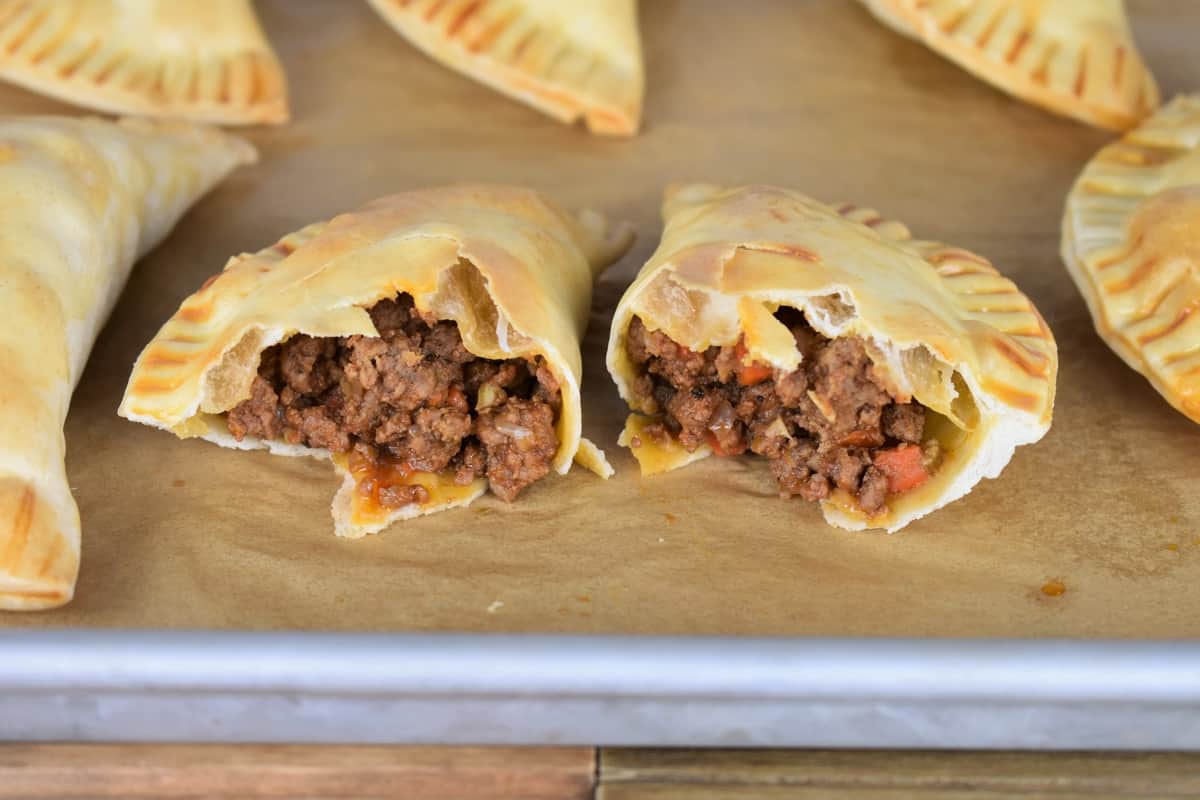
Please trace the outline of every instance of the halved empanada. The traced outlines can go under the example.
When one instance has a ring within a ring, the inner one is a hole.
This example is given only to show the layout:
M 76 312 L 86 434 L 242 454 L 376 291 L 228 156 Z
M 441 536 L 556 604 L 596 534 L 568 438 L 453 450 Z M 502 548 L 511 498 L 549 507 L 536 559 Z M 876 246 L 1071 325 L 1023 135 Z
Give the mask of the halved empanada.
M 288 119 L 285 78 L 278 59 L 263 34 L 248 0 L 0 0 L 0 78 L 65 101 L 111 113 L 181 118 L 220 124 L 282 123 Z
M 507 500 L 553 469 L 565 474 L 574 459 L 606 478 L 612 472 L 600 451 L 581 437 L 581 337 L 587 322 L 594 276 L 629 247 L 633 235 L 627 227 L 611 228 L 594 212 L 567 215 L 528 189 L 498 186 L 460 186 L 395 195 L 297 232 L 258 254 L 237 256 L 184 303 L 140 354 L 118 413 L 129 419 L 233 448 L 266 448 L 275 454 L 331 457 L 344 482 L 332 505 L 337 535 L 355 537 L 380 531 L 391 522 L 467 504 L 489 488 Z
M 1085 299 L 1101 338 L 1131 367 L 1144 375 L 1171 404 L 1196 422 L 1200 422 L 1200 108 L 1200 96 L 1180 96 L 1119 141 L 1101 150 L 1083 170 L 1068 198 L 1063 225 L 1062 256 L 1067 267 Z
M 1121 130 L 1132 127 L 1160 104 L 1157 84 L 1140 56 L 1127 23 L 1123 0 L 863 0 L 867 7 L 891 27 L 908 33 L 980 78 L 1024 100 L 1098 126 Z
M 567 124 L 583 118 L 591 131 L 602 134 L 633 135 L 639 127 L 644 79 L 635 0 L 369 0 L 374 8 L 399 32 L 432 57 Z
M 767 458 L 783 493 L 820 501 L 828 522 L 847 529 L 886 528 L 891 532 L 967 493 L 982 477 L 997 477 L 1019 445 L 1037 442 L 1050 426 L 1058 361 L 1054 337 L 1031 302 L 982 257 L 937 242 L 913 241 L 904 225 L 848 204 L 833 209 L 790 190 L 763 186 L 728 188 L 699 184 L 667 190 L 663 240 L 615 309 L 607 366 L 632 410 L 620 442 L 632 448 L 644 475 L 671 470 L 708 455 L 760 454 Z
M 96 335 L 114 305 L 135 259 L 158 243 L 193 202 L 238 165 L 256 158 L 250 144 L 219 132 L 179 123 L 29 117 L 0 120 L 0 287 L 0 492 L 0 609 L 35 609 L 61 605 L 72 598 L 80 557 L 80 519 L 65 474 L 63 425 L 72 391 L 82 371 Z

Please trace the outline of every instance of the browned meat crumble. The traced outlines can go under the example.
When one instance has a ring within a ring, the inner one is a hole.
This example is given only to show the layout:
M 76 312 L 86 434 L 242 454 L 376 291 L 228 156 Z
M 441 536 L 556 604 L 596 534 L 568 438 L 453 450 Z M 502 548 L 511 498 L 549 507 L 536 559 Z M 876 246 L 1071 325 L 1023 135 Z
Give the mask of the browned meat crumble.
M 349 453 L 373 463 L 385 461 L 406 471 L 454 471 L 456 483 L 463 485 L 485 475 L 493 492 L 511 501 L 528 485 L 548 474 L 558 443 L 554 424 L 562 403 L 559 385 L 541 358 L 498 361 L 477 358 L 465 349 L 456 323 L 419 314 L 407 294 L 394 299 L 381 301 L 368 311 L 381 336 L 325 338 L 297 335 L 263 352 L 250 397 L 227 414 L 228 429 L 238 440 L 250 436 Z M 418 485 L 376 486 L 373 496 L 382 507 L 395 508 L 429 499 L 426 490 Z
M 803 356 L 799 369 L 785 373 L 761 365 L 744 363 L 742 346 L 711 347 L 702 353 L 687 349 L 659 331 L 651 331 L 636 317 L 629 330 L 626 348 L 631 359 L 642 371 L 634 391 L 663 420 L 648 427 L 645 435 L 658 438 L 672 435 L 690 452 L 707 442 L 718 455 L 760 454 L 768 459 L 782 496 L 798 495 L 811 502 L 827 498 L 836 487 L 851 493 L 864 513 L 875 514 L 886 507 L 888 494 L 920 485 L 937 458 L 935 442 L 916 452 L 909 448 L 921 445 L 926 410 L 916 402 L 896 402 L 877 376 L 862 340 L 854 336 L 830 340 L 812 329 L 798 311 L 782 308 L 777 317 L 789 327 Z

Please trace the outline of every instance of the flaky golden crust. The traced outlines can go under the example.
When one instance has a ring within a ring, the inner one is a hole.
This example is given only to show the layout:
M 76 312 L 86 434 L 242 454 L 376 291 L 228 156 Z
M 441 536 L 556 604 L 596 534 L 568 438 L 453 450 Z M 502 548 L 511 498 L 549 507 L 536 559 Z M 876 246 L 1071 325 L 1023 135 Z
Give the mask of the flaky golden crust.
M 139 0 L 135 3 L 116 0 L 0 0 L 0 78 L 65 101 L 109 113 L 178 118 L 220 124 L 282 123 L 288 120 L 286 82 L 280 63 L 263 34 L 248 0 Z
M 582 118 L 593 133 L 628 136 L 637 133 L 640 122 L 644 77 L 636 14 L 636 0 L 369 0 L 374 8 L 399 32 L 434 59 L 568 124 Z
M 259 253 L 237 256 L 185 302 L 138 357 L 120 408 L 120 415 L 188 437 L 198 436 L 228 447 L 265 447 L 278 454 L 328 456 L 327 452 L 281 442 L 233 439 L 221 415 L 248 397 L 262 350 L 299 332 L 318 337 L 379 336 L 366 310 L 380 300 L 407 292 L 420 310 L 457 323 L 467 350 L 489 360 L 542 355 L 560 383 L 563 403 L 557 425 L 559 447 L 552 464 L 561 474 L 576 460 L 606 477 L 610 470 L 599 451 L 582 443 L 579 385 L 583 373 L 579 345 L 587 320 L 594 275 L 625 251 L 633 236 L 626 227 L 611 228 L 596 214 L 567 215 L 530 190 L 503 186 L 455 186 L 401 194 L 379 199 L 358 210 L 304 228 Z M 428 502 L 373 513 L 354 505 L 346 463 L 333 459 L 347 482 L 333 504 L 336 533 L 353 538 L 381 530 L 393 521 L 468 503 L 484 492 L 482 480 L 464 488 L 433 474 L 417 478 L 429 491 Z
M 980 478 L 998 475 L 1019 445 L 1039 440 L 1051 423 L 1058 361 L 1054 337 L 1030 301 L 983 257 L 939 243 L 912 240 L 906 226 L 849 204 L 831 208 L 790 190 L 766 186 L 730 188 L 691 184 L 669 191 L 664 207 L 666 226 L 660 245 L 617 306 L 610 338 L 607 363 L 622 395 L 635 412 L 647 412 L 632 390 L 638 372 L 626 353 L 626 333 L 634 316 L 693 350 L 733 344 L 743 337 L 750 358 L 784 370 L 795 369 L 802 358 L 788 329 L 773 316 L 782 305 L 802 310 L 813 327 L 828 337 L 855 335 L 866 339 L 878 372 L 887 375 L 896 397 L 913 397 L 947 421 L 947 448 L 953 454 L 925 486 L 895 498 L 884 515 L 867 518 L 843 497 L 822 504 L 828 521 L 846 528 L 885 527 L 892 531 L 966 493 Z M 646 474 L 676 468 L 698 457 L 668 443 L 665 450 L 647 436 L 634 451 Z M 622 439 L 629 443 L 641 419 L 635 413 Z
M 1098 333 L 1132 368 L 1143 374 L 1176 409 L 1200 423 L 1200 299 L 1200 96 L 1181 96 L 1119 141 L 1102 149 L 1083 170 L 1067 199 L 1063 228 L 1062 258 L 1089 306 Z
M 1121 0 L 862 0 L 870 9 L 891 27 L 911 35 L 980 78 L 1024 100 L 1093 125 L 1118 130 L 1128 129 L 1160 105 L 1158 86 L 1133 41 Z
M 80 557 L 80 519 L 67 482 L 63 430 L 69 399 L 97 333 L 111 309 L 135 259 L 159 242 L 193 201 L 238 165 L 256 157 L 250 144 L 219 132 L 182 123 L 31 117 L 0 120 L 0 212 L 6 231 L 0 242 L 0 404 L 0 608 L 29 609 L 59 605 L 71 599 Z

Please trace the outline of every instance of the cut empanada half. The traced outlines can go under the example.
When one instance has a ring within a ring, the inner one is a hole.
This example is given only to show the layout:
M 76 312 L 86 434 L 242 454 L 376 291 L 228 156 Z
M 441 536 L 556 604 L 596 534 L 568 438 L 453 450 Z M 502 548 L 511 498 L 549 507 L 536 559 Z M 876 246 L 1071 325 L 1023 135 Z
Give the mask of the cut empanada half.
M 1180 96 L 1122 139 L 1102 149 L 1083 170 L 1068 197 L 1063 224 L 1062 257 L 1089 308 L 1099 335 L 1128 365 L 1145 376 L 1173 406 L 1196 422 L 1200 422 L 1200 96 Z
M 1127 20 L 1123 0 L 862 0 L 868 8 L 890 27 L 905 32 L 985 81 L 1024 100 L 1093 125 L 1118 130 L 1127 130 L 1159 106 L 1158 86 L 1136 47 Z
M 280 62 L 265 38 L 249 0 L 0 0 L 0 78 L 70 103 L 110 113 L 178 118 L 227 125 L 282 123 L 289 119 L 285 78 Z
M 331 458 L 344 482 L 332 505 L 336 533 L 350 538 L 378 532 L 394 521 L 468 504 L 489 488 L 507 501 L 552 471 L 565 474 L 574 460 L 606 478 L 612 473 L 601 451 L 581 436 L 581 337 L 588 320 L 593 278 L 631 244 L 631 229 L 610 226 L 596 213 L 567 214 L 528 189 L 500 186 L 458 186 L 398 194 L 296 232 L 257 254 L 237 256 L 184 303 L 139 356 L 119 411 L 123 417 L 234 449 L 265 448 L 276 454 Z
M 368 0 L 392 27 L 436 60 L 568 124 L 582 119 L 593 133 L 628 136 L 636 133 L 640 123 L 644 76 L 635 0 Z
M 792 190 L 768 186 L 723 187 L 694 183 L 669 190 L 663 212 L 666 224 L 661 243 L 616 308 L 608 349 L 608 367 L 631 411 L 620 441 L 632 449 L 644 476 L 675 469 L 707 456 L 759 455 L 767 461 L 782 494 L 820 502 L 827 522 L 847 529 L 882 528 L 892 531 L 968 493 L 980 479 L 997 477 L 1019 446 L 1039 441 L 1051 423 L 1058 362 L 1054 337 L 1030 300 L 983 257 L 955 247 L 911 238 L 906 226 L 854 205 L 826 206 Z

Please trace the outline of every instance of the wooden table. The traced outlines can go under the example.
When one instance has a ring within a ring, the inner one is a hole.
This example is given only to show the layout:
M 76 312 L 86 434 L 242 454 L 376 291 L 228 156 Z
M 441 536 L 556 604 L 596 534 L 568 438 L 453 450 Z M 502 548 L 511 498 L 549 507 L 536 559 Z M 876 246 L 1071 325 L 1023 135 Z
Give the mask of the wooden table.
M 571 748 L 478 748 L 343 746 L 101 745 L 0 745 L 0 798 L 326 798 L 520 798 L 524 800 L 595 797 L 599 800 L 670 800 L 689 798 L 756 800 L 821 798 L 825 800 L 986 799 L 1007 797 L 1099 800 L 1140 797 L 1167 798 L 1200 796 L 1200 754 L 1063 754 L 954 752 L 654 750 Z

